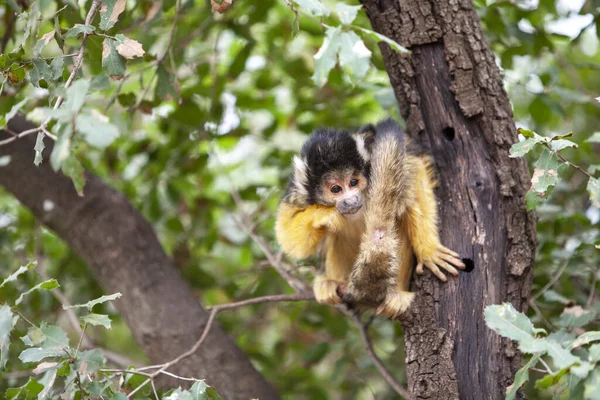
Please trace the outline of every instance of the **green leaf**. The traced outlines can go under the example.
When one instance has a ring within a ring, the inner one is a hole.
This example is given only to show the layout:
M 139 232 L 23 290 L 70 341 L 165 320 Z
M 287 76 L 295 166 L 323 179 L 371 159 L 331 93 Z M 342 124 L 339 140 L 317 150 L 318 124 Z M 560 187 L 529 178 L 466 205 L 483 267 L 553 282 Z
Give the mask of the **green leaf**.
M 516 311 L 512 304 L 508 303 L 500 305 L 491 305 L 486 307 L 484 314 L 486 323 L 488 327 L 503 336 L 518 341 L 531 340 L 536 332 L 533 325 L 529 319 L 525 314 Z
M 562 149 L 570 147 L 577 148 L 578 146 L 577 144 L 569 140 L 561 139 L 557 139 L 559 140 L 553 140 L 550 144 L 553 150 L 556 151 L 562 150 Z
M 595 344 L 591 346 L 589 350 L 589 361 L 592 362 L 600 362 L 600 344 Z
M 189 392 L 192 396 L 191 399 L 196 400 L 223 400 L 218 394 L 215 389 L 209 386 L 202 380 L 194 383 L 194 385 L 190 388 Z
M 73 84 L 67 89 L 66 94 L 66 99 L 62 107 L 71 112 L 71 118 L 80 112 L 85 102 L 86 96 L 88 92 L 90 84 L 88 80 L 81 79 L 73 82 Z
M 73 28 L 69 29 L 64 35 L 63 37 L 65 38 L 69 38 L 78 36 L 79 34 L 88 33 L 94 32 L 96 28 L 92 25 L 89 25 L 75 24 Z
M 112 400 L 128 400 L 127 396 L 123 393 L 119 392 L 120 393 L 116 393 L 109 399 Z
M 312 77 L 314 82 L 319 86 L 323 86 L 327 81 L 329 73 L 336 63 L 336 57 L 340 44 L 341 27 L 331 27 L 328 28 L 322 45 L 318 52 L 314 56 L 314 65 L 315 71 Z
M 581 306 L 573 306 L 565 309 L 561 315 L 559 321 L 560 325 L 565 328 L 578 328 L 582 327 L 586 325 L 595 319 L 596 313 L 584 310 Z
M 34 165 L 38 166 L 41 164 L 42 160 L 42 153 L 45 148 L 44 141 L 45 136 L 44 132 L 38 132 L 34 149 L 35 152 Z
M 79 353 L 76 360 L 76 367 L 79 373 L 83 374 L 87 374 L 94 373 L 100 370 L 106 363 L 102 353 L 103 352 L 98 349 L 84 351 Z
M 34 67 L 30 72 L 30 81 L 34 86 L 39 87 L 46 87 L 49 83 L 53 82 L 53 77 L 54 75 L 51 69 L 45 61 L 38 57 L 32 59 Z M 40 86 L 40 81 L 46 81 L 46 85 Z
M 595 132 L 594 134 L 587 139 L 586 138 L 586 142 L 593 143 L 600 143 L 600 132 Z
M 7 389 L 5 395 L 7 400 L 38 400 L 38 394 L 41 393 L 44 388 L 45 387 L 30 376 L 27 383 L 20 387 L 16 388 L 11 388 Z
M 41 52 L 45 46 L 47 46 L 50 41 L 55 38 L 55 30 L 53 30 L 43 35 L 37 42 L 33 49 L 33 53 L 34 57 L 39 57 Z
M 7 305 L 2 305 L 0 308 L 0 371 L 4 371 L 8 359 L 10 343 L 10 335 L 19 317 L 13 314 L 11 308 Z
M 110 329 L 111 327 L 111 321 L 109 317 L 107 316 L 108 315 L 91 313 L 80 318 L 86 323 L 96 326 L 100 325 L 105 327 L 106 329 Z
M 570 351 L 562 347 L 559 343 L 554 340 L 550 339 L 536 339 L 535 341 L 538 348 L 547 352 L 552 358 L 555 365 L 559 368 L 565 368 L 574 364 L 581 361 L 579 358 L 571 354 Z
M 21 294 L 17 300 L 16 300 L 15 304 L 18 305 L 23 301 L 26 296 L 35 291 L 40 289 L 45 290 L 52 290 L 60 286 L 56 280 L 54 279 L 50 279 L 36 285 L 27 291 Z
M 518 128 L 517 131 L 517 133 L 522 135 L 526 138 L 534 138 L 540 135 L 538 135 L 534 132 L 531 130 L 526 129 L 522 128 Z
M 342 23 L 347 25 L 352 23 L 356 17 L 358 12 L 363 6 L 352 6 L 344 4 L 345 3 L 338 2 L 336 5 L 335 11 L 339 18 Z
M 600 331 L 590 331 L 582 334 L 573 341 L 568 348 L 570 349 L 574 349 L 581 346 L 586 345 L 592 342 L 599 341 L 600 341 Z
M 62 56 L 58 56 L 53 59 L 50 65 L 50 69 L 51 69 L 53 75 L 52 77 L 53 81 L 58 81 L 61 77 L 62 79 L 62 75 L 64 68 L 64 59 Z
M 178 98 L 178 94 L 174 87 L 174 75 L 170 74 L 161 64 L 157 68 L 157 84 L 155 90 L 155 99 L 160 101 L 164 101 L 168 95 L 171 95 L 174 99 Z
M 563 135 L 557 135 L 552 137 L 551 140 L 554 141 L 568 138 L 573 136 L 573 132 L 569 132 Z
M 535 367 L 540 357 L 539 355 L 534 355 L 523 367 L 516 372 L 515 377 L 513 384 L 509 385 L 506 390 L 506 400 L 514 400 L 518 391 L 529 379 L 529 369 Z
M 27 102 L 30 99 L 26 98 L 20 102 L 14 105 L 11 109 L 4 117 L 1 121 L 3 123 L 0 123 L 0 128 L 2 128 L 6 126 L 5 124 L 10 121 Z
M 38 347 L 35 348 L 30 348 L 26 349 L 20 354 L 18 358 L 24 363 L 37 362 L 47 358 L 53 358 L 67 356 L 63 349 L 51 348 L 46 349 Z
M 326 342 L 320 342 L 312 346 L 304 353 L 303 358 L 304 361 L 310 363 L 315 363 L 320 361 L 328 352 L 330 348 L 329 344 Z
M 326 17 L 330 15 L 331 11 L 324 5 L 318 0 L 294 0 L 302 9 L 306 11 L 315 16 L 321 16 Z
M 594 207 L 600 208 L 600 178 L 592 178 L 589 178 L 587 188 L 588 193 L 589 191 L 590 201 Z
M 126 6 L 126 0 L 103 0 L 102 5 L 100 11 L 100 28 L 105 31 L 113 27 L 118 20 L 120 14 L 125 10 Z
M 550 186 L 555 186 L 559 179 L 558 174 L 558 169 L 560 165 L 559 161 L 555 153 L 547 149 L 544 149 L 540 157 L 535 164 L 534 172 L 532 178 L 532 189 L 539 193 L 546 192 Z
M 83 135 L 84 140 L 93 146 L 100 148 L 104 148 L 110 145 L 119 135 L 118 127 L 108 122 L 108 118 L 100 114 L 81 114 L 77 116 L 76 123 L 78 131 Z
M 126 69 L 125 61 L 119 54 L 116 48 L 118 42 L 112 39 L 106 39 L 103 41 L 102 62 L 102 67 L 104 71 L 111 79 L 116 80 L 120 79 L 124 76 Z
M 597 368 L 585 382 L 584 387 L 585 387 L 584 391 L 584 395 L 586 400 L 600 400 L 600 369 Z
M 556 373 L 547 375 L 543 378 L 536 381 L 535 387 L 539 389 L 546 389 L 557 384 L 562 376 L 564 376 L 570 370 L 570 366 L 562 369 Z
M 83 196 L 83 190 L 86 182 L 85 177 L 85 171 L 83 167 L 79 161 L 74 155 L 70 155 L 63 163 L 61 169 L 64 174 L 72 179 L 75 188 L 79 196 Z
M 63 309 L 80 308 L 86 308 L 90 311 L 95 305 L 114 300 L 121 297 L 121 293 L 114 293 L 116 294 L 102 296 L 99 298 L 95 299 L 83 304 L 80 304 L 68 306 L 63 305 Z
M 101 91 L 110 88 L 110 81 L 107 75 L 101 73 L 94 76 L 91 81 L 89 90 L 92 91 Z
M 365 76 L 369 69 L 370 65 L 371 52 L 366 48 L 361 38 L 353 32 L 342 32 L 340 36 L 339 58 L 340 64 L 343 68 L 347 68 L 353 76 L 360 80 Z
M 15 272 L 3 280 L 1 284 L 0 283 L 0 288 L 4 286 L 7 283 L 15 281 L 18 277 L 19 276 L 27 271 L 36 267 L 38 262 L 34 261 L 33 261 L 24 266 L 20 266 Z
M 526 193 L 526 206 L 528 211 L 535 209 L 544 199 L 546 197 L 544 193 L 538 193 L 532 190 L 531 190 Z
M 388 45 L 394 50 L 398 52 L 403 53 L 410 54 L 410 50 L 402 46 L 395 41 L 385 36 L 371 30 L 363 28 L 359 28 L 362 32 L 373 38 L 378 41 L 382 41 Z
M 73 131 L 73 127 L 71 123 L 61 123 L 56 125 L 57 135 L 57 139 L 54 145 L 53 150 L 50 156 L 50 163 L 55 172 L 56 171 L 60 170 L 64 161 L 70 156 L 70 148 L 71 136 Z
M 522 157 L 534 148 L 536 144 L 540 142 L 540 140 L 533 138 L 529 138 L 523 141 L 515 143 L 511 146 L 510 153 L 509 157 L 514 158 L 518 157 Z
M 21 339 L 29 346 L 40 346 L 44 349 L 63 349 L 68 347 L 69 343 L 67 335 L 60 327 L 52 325 L 48 325 L 44 322 L 38 327 L 31 327 L 28 331 L 27 336 Z

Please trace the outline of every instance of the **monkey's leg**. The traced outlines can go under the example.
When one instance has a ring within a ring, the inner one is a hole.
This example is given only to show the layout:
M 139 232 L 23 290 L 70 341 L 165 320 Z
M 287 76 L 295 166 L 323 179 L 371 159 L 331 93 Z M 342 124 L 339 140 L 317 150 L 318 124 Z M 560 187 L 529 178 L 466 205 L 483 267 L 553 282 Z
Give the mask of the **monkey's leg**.
M 398 249 L 399 255 L 398 259 L 399 263 L 396 287 L 394 292 L 387 295 L 385 301 L 377 308 L 377 314 L 390 318 L 394 318 L 407 310 L 411 303 L 415 294 L 408 291 L 413 267 L 413 254 L 411 244 L 408 240 L 407 229 L 405 223 L 401 223 L 399 228 L 400 230 L 400 244 Z
M 338 293 L 338 287 L 346 285 L 354 260 L 356 257 L 356 253 L 349 249 L 345 249 L 335 235 L 329 235 L 324 242 L 325 262 L 325 275 L 319 275 L 315 277 L 313 284 L 313 289 L 316 300 L 320 303 L 334 305 L 341 304 L 342 300 Z
M 415 203 L 407 209 L 403 219 L 406 224 L 408 236 L 417 259 L 417 265 L 416 272 L 422 275 L 424 266 L 431 270 L 439 279 L 445 282 L 447 278 L 438 266 L 455 276 L 459 275 L 456 268 L 465 269 L 464 264 L 457 253 L 445 247 L 440 243 L 437 222 L 437 204 L 433 190 L 434 184 L 430 167 L 426 160 L 419 159 L 416 180 Z

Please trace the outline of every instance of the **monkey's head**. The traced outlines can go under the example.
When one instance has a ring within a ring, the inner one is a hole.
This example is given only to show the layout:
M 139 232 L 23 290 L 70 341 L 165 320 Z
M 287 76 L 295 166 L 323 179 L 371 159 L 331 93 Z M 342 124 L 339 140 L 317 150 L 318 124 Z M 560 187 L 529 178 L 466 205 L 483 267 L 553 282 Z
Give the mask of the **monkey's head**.
M 286 194 L 289 200 L 300 205 L 308 205 L 319 204 L 329 206 L 335 206 L 341 214 L 348 215 L 357 213 L 363 206 L 367 191 L 370 167 L 370 151 L 374 135 L 370 132 L 362 132 L 354 134 L 344 131 L 337 131 L 330 129 L 321 129 L 314 132 L 303 146 L 300 156 L 295 156 L 293 161 L 294 167 L 294 173 Z

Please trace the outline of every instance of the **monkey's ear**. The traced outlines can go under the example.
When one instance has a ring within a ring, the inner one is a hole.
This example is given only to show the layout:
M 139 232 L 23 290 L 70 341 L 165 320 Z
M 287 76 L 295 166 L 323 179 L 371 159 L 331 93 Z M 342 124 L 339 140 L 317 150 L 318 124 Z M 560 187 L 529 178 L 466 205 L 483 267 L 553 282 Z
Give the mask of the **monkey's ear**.
M 297 156 L 293 156 L 293 166 L 294 170 L 293 174 L 292 189 L 294 196 L 298 200 L 303 200 L 303 202 L 307 202 L 309 197 L 308 188 L 308 175 L 309 169 L 306 161 Z
M 365 163 L 369 162 L 371 158 L 372 148 L 374 141 L 375 134 L 374 131 L 366 130 L 365 127 L 360 132 L 353 135 L 352 136 L 356 143 L 357 149 L 358 152 Z

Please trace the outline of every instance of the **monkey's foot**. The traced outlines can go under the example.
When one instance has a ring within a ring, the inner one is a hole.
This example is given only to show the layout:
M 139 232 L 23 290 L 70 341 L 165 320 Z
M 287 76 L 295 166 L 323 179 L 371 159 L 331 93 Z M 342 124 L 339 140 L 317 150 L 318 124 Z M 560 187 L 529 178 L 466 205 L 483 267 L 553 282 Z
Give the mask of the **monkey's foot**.
M 448 281 L 445 275 L 438 267 L 440 267 L 454 276 L 458 276 L 458 272 L 455 268 L 463 269 L 467 268 L 461 260 L 459 254 L 441 245 L 440 245 L 434 252 L 432 256 L 426 259 L 419 259 L 416 269 L 416 273 L 420 275 L 424 274 L 424 266 L 431 270 L 434 275 L 444 282 Z
M 395 291 L 388 294 L 385 299 L 383 303 L 376 309 L 376 314 L 392 319 L 403 313 L 408 309 L 414 298 L 415 294 L 410 292 L 402 291 Z
M 313 285 L 313 289 L 316 300 L 320 303 L 332 305 L 337 305 L 342 303 L 342 299 L 338 294 L 338 288 L 340 285 L 344 285 L 344 283 L 336 280 L 329 279 L 325 276 L 317 276 L 314 281 Z

